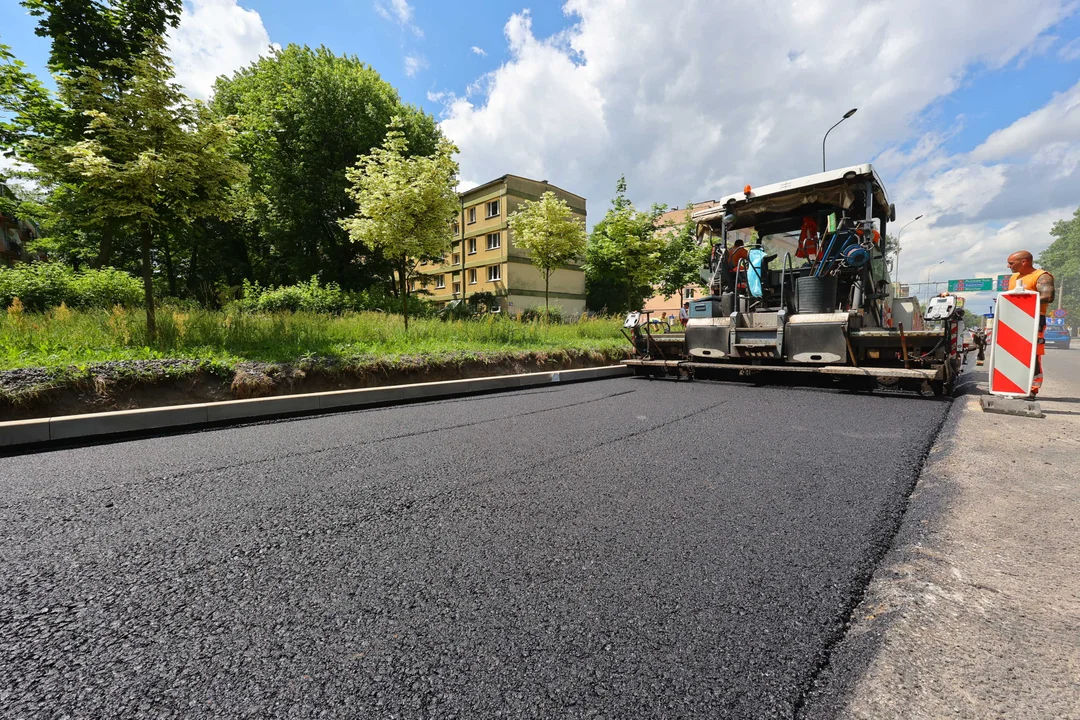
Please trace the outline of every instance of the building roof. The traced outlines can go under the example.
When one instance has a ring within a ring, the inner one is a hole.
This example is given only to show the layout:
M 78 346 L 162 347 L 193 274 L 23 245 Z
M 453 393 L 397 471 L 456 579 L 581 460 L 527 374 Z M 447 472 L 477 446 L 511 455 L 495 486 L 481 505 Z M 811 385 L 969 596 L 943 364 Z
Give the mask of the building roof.
M 503 183 L 509 178 L 514 178 L 544 185 L 585 201 L 586 198 L 549 183 L 547 180 L 536 180 L 512 174 L 506 174 L 488 182 L 458 193 L 463 199 L 467 196 L 489 188 L 497 184 Z

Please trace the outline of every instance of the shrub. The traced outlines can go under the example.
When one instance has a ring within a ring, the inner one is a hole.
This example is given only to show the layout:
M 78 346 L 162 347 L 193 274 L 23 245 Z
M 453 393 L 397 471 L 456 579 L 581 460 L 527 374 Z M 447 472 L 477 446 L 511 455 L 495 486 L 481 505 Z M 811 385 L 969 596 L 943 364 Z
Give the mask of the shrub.
M 401 304 L 399 299 L 391 296 L 379 285 L 360 292 L 343 291 L 337 283 L 319 284 L 317 277 L 312 277 L 309 282 L 293 285 L 264 288 L 256 282 L 244 281 L 241 298 L 236 303 L 241 310 L 254 313 L 305 312 L 339 315 L 348 312 L 378 311 L 395 313 L 399 311 Z M 409 295 L 409 312 L 411 316 L 426 317 L 432 314 L 431 303 L 413 295 Z
M 243 281 L 243 298 L 238 302 L 241 308 L 250 312 L 261 312 L 265 313 L 306 311 L 316 313 L 339 314 L 352 308 L 353 299 L 334 282 L 321 287 L 317 278 L 313 276 L 309 282 L 294 285 L 264 288 L 256 282 Z
M 28 263 L 9 268 L 0 268 L 0 307 L 9 307 L 17 296 L 27 310 L 40 312 L 63 304 L 75 308 L 108 308 L 117 305 L 132 307 L 140 305 L 143 298 L 143 289 L 140 281 L 129 274 L 113 268 L 94 270 L 90 269 L 76 272 L 63 263 Z
M 545 316 L 545 308 L 542 306 L 534 306 L 523 311 L 521 315 L 521 320 L 527 322 L 543 321 Z M 547 321 L 551 323 L 559 324 L 563 322 L 563 316 L 561 308 L 557 306 L 550 306 L 547 310 Z

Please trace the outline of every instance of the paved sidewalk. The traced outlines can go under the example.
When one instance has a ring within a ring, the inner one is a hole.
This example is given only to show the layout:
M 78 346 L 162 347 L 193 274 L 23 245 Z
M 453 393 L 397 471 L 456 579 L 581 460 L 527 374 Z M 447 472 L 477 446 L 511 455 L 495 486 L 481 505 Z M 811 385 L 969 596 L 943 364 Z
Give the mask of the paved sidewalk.
M 956 400 L 946 426 L 921 475 L 895 543 L 878 570 L 845 640 L 834 650 L 833 661 L 803 716 L 862 719 L 983 718 L 1080 718 L 1080 351 L 1048 351 L 1047 378 L 1041 401 L 1045 420 L 982 413 L 977 400 L 985 387 L 985 372 L 978 392 Z

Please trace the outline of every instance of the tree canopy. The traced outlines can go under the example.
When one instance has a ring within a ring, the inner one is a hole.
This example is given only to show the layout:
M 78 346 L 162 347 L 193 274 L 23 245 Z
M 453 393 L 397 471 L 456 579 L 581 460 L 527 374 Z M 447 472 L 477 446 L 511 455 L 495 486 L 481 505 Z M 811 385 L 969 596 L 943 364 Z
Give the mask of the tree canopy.
M 410 281 L 415 274 L 418 261 L 444 257 L 450 247 L 452 235 L 451 224 L 459 210 L 459 199 L 456 193 L 458 166 L 453 156 L 458 150 L 448 140 L 440 139 L 432 155 L 410 155 L 404 120 L 394 116 L 382 145 L 358 161 L 346 174 L 351 185 L 348 192 L 358 208 L 355 214 L 339 222 L 352 240 L 383 251 L 393 262 L 396 270 L 406 330 L 408 326 L 408 297 Z
M 1070 323 L 1075 325 L 1080 309 L 1080 208 L 1078 208 L 1071 219 L 1061 219 L 1052 226 L 1050 233 L 1055 239 L 1048 248 L 1038 255 L 1038 265 L 1052 273 L 1059 288 L 1062 306 L 1072 319 Z
M 668 297 L 681 292 L 686 286 L 701 284 L 701 269 L 705 265 L 711 247 L 698 241 L 696 226 L 692 219 L 693 205 L 688 203 L 682 222 L 672 228 L 660 229 L 666 236 L 666 243 L 660 254 L 660 261 L 655 283 L 655 289 L 661 296 Z
M 616 195 L 604 218 L 594 226 L 586 247 L 587 302 L 592 309 L 618 312 L 639 309 L 645 299 L 653 295 L 653 285 L 657 280 L 666 243 L 664 238 L 657 232 L 657 221 L 664 211 L 664 205 L 655 205 L 647 212 L 637 210 L 626 195 L 627 187 L 625 178 L 621 177 L 616 186 Z
M 346 171 L 381 144 L 392 117 L 398 117 L 411 154 L 425 156 L 433 153 L 442 137 L 432 116 L 402 102 L 396 90 L 368 65 L 351 56 L 336 56 L 329 49 L 290 45 L 267 56 L 227 78 L 219 78 L 211 105 L 218 117 L 238 116 L 238 157 L 251 168 L 244 200 L 245 222 L 232 228 L 237 234 L 247 236 L 251 264 L 258 280 L 266 284 L 291 282 L 316 275 L 348 289 L 360 289 L 389 276 L 390 269 L 379 253 L 364 243 L 351 243 L 338 220 L 354 215 L 357 208 L 347 189 Z

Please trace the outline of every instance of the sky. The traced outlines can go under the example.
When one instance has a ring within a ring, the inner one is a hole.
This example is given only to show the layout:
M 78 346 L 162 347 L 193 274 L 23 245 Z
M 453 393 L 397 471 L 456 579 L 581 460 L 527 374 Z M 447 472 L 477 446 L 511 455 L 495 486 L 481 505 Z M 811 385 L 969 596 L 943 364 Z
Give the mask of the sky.
M 1052 241 L 1049 231 L 1055 220 L 1071 217 L 1080 201 L 1080 0 L 672 0 L 550 0 L 530 4 L 525 0 L 186 0 L 182 22 L 169 41 L 179 80 L 194 97 L 208 98 L 215 76 L 231 73 L 276 46 L 298 43 L 353 55 L 370 64 L 410 102 L 434 114 L 458 148 L 464 188 L 511 173 L 548 181 L 587 198 L 590 225 L 604 215 L 620 175 L 626 175 L 631 199 L 642 208 L 656 202 L 676 207 L 820 171 L 822 135 L 851 108 L 859 110 L 828 136 L 828 167 L 873 162 L 897 207 L 896 230 L 921 215 L 903 231 L 899 276 L 906 283 L 1006 273 L 1005 257 L 1018 248 L 1038 253 Z M 34 20 L 13 0 L 0 4 L 0 40 L 43 77 L 48 44 L 33 34 Z M 976 295 L 967 301 L 981 312 L 990 298 Z

